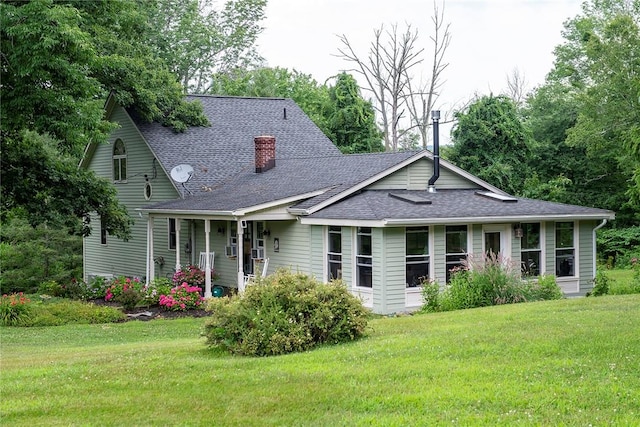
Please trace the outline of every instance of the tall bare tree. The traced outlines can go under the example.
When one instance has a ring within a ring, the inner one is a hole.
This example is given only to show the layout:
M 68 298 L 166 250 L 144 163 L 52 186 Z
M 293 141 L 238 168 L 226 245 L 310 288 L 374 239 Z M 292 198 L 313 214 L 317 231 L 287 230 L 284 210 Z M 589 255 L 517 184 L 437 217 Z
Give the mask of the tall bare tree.
M 427 149 L 428 131 L 431 122 L 430 115 L 433 108 L 440 94 L 440 90 L 445 82 L 442 78 L 442 74 L 449 64 L 444 61 L 445 54 L 451 41 L 450 23 L 444 24 L 444 2 L 441 11 L 436 2 L 433 3 L 434 12 L 431 18 L 433 25 L 433 33 L 430 37 L 433 47 L 430 79 L 424 84 L 420 83 L 418 87 L 414 89 L 412 86 L 412 78 L 407 74 L 405 76 L 407 83 L 406 101 L 411 120 L 411 126 L 409 129 L 417 128 L 422 142 L 422 148 Z
M 512 99 L 518 106 L 522 106 L 524 102 L 527 95 L 527 82 L 524 73 L 521 73 L 518 68 L 514 68 L 511 73 L 512 74 L 507 75 L 507 89 L 505 95 Z
M 370 44 L 369 54 L 366 59 L 361 59 L 355 52 L 346 35 L 338 36 L 344 46 L 338 49 L 340 57 L 356 64 L 356 68 L 351 70 L 362 75 L 366 80 L 368 87 L 361 88 L 372 93 L 376 101 L 374 105 L 380 117 L 382 130 L 384 137 L 386 150 L 397 151 L 399 141 L 401 137 L 400 123 L 406 102 L 405 94 L 407 89 L 407 81 L 406 76 L 409 70 L 421 62 L 420 56 L 424 49 L 417 49 L 415 45 L 419 33 L 408 24 L 405 33 L 399 34 L 397 26 L 393 25 L 389 31 L 384 31 L 384 25 L 374 31 L 374 41 Z

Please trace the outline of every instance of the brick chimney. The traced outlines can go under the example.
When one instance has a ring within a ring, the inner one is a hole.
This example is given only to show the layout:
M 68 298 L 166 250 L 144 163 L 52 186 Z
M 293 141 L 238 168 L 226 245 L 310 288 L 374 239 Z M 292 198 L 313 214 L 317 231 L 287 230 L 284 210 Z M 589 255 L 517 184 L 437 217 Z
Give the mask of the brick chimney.
M 254 138 L 255 148 L 255 173 L 261 173 L 275 167 L 275 136 L 259 136 Z

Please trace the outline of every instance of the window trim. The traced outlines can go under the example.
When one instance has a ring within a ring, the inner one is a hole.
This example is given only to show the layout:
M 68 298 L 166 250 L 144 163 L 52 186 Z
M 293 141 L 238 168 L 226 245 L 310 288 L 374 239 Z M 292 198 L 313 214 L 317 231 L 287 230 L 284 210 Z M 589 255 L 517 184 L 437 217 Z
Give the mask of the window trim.
M 431 269 L 431 238 L 432 236 L 431 227 L 427 226 L 420 226 L 416 227 L 405 227 L 405 231 L 404 235 L 405 239 L 405 285 L 406 289 L 411 289 L 418 288 L 418 285 L 413 286 L 406 282 L 407 270 L 407 265 L 420 265 L 426 263 L 427 269 L 427 279 L 432 278 Z M 407 252 L 407 236 L 409 233 L 416 234 L 420 232 L 427 232 L 426 241 L 426 245 L 427 253 L 420 255 L 409 255 Z M 426 260 L 422 259 L 420 260 L 410 261 L 410 258 L 426 258 Z
M 327 244 L 326 245 L 326 260 L 325 264 L 327 269 L 325 277 L 326 277 L 326 281 L 335 280 L 341 280 L 342 278 L 343 263 L 342 240 L 342 226 L 327 226 L 326 231 Z M 340 244 L 340 252 L 331 252 L 331 234 L 336 234 L 339 236 Z M 334 278 L 331 273 L 332 270 L 331 267 L 332 264 L 339 265 L 339 268 L 337 268 L 338 273 L 338 277 Z M 332 259 L 332 257 L 336 257 L 336 259 Z
M 526 232 L 523 236 L 520 241 L 520 255 L 521 273 L 524 277 L 525 272 L 523 267 L 525 258 L 523 254 L 530 253 L 538 253 L 539 264 L 538 267 L 538 274 L 527 276 L 529 277 L 536 278 L 541 276 L 545 274 L 546 270 L 545 265 L 545 250 L 544 252 L 545 244 L 545 230 L 543 222 L 528 222 L 524 223 L 521 223 L 521 227 L 525 230 L 525 225 L 530 224 L 539 226 L 538 237 L 538 248 L 531 248 L 523 249 L 522 242 L 525 240 Z
M 355 264 L 356 268 L 355 277 L 355 286 L 359 288 L 368 289 L 373 289 L 373 227 L 356 227 L 356 239 Z M 361 278 L 360 267 L 367 268 L 371 270 L 371 286 L 361 286 Z M 361 236 L 368 236 L 371 240 L 371 254 L 361 254 L 360 251 L 361 247 L 360 242 Z M 370 263 L 363 262 L 363 260 L 370 260 Z M 368 232 L 364 232 L 364 230 L 368 230 Z
M 449 271 L 450 271 L 449 265 L 457 266 L 462 264 L 460 261 L 453 262 L 448 261 L 448 256 L 465 255 L 459 258 L 463 259 L 468 260 L 469 250 L 470 244 L 472 248 L 472 242 L 470 242 L 471 235 L 471 231 L 472 227 L 467 224 L 458 224 L 454 225 L 445 225 L 444 234 L 444 244 L 445 254 L 444 258 L 445 264 L 445 280 L 448 284 L 450 277 Z M 448 252 L 447 243 L 447 227 L 465 227 L 466 238 L 465 239 L 465 252 Z
M 114 183 L 127 183 L 127 151 L 125 143 L 122 139 L 118 138 L 114 142 L 112 153 L 112 177 Z M 122 146 L 124 153 L 122 154 L 116 154 L 116 150 L 120 145 Z M 118 165 L 118 177 L 116 177 L 116 170 L 115 165 L 117 161 Z M 122 176 L 123 165 L 124 163 L 124 179 Z
M 575 279 L 578 275 L 579 268 L 578 261 L 578 250 L 579 245 L 578 238 L 578 229 L 576 221 L 556 221 L 554 224 L 554 273 L 557 279 L 561 280 L 568 279 Z M 558 275 L 558 251 L 566 251 L 571 249 L 573 252 L 573 270 L 571 275 Z M 558 245 L 557 233 L 559 224 L 571 224 L 572 230 L 572 246 L 559 248 Z
M 177 238 L 176 222 L 179 219 L 173 218 L 168 218 L 168 236 L 167 234 L 168 240 L 168 250 L 172 250 L 176 251 L 177 243 L 176 236 Z

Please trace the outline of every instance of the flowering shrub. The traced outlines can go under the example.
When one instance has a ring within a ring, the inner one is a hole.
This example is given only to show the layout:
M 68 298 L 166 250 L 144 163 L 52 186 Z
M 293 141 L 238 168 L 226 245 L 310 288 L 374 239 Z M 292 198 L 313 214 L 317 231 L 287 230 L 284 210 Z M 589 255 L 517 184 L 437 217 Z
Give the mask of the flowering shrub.
M 183 283 L 186 283 L 191 286 L 197 286 L 202 287 L 205 282 L 205 272 L 196 266 L 192 265 L 188 265 L 175 272 L 173 276 L 173 281 L 174 285 L 178 286 Z M 212 267 L 211 272 L 211 280 L 215 280 L 217 277 L 214 269 Z
M 105 293 L 105 300 L 115 302 L 122 303 L 126 309 L 135 307 L 143 298 L 142 290 L 143 286 L 138 278 L 133 279 L 124 277 L 118 277 L 113 280 Z
M 29 304 L 31 301 L 21 292 L 2 296 L 0 300 L 0 324 L 4 326 L 16 326 L 25 323 L 29 318 L 31 309 Z
M 191 309 L 195 309 L 200 307 L 204 299 L 200 294 L 201 288 L 194 286 L 190 286 L 187 282 L 183 282 L 180 286 L 176 286 L 170 291 L 169 295 L 160 295 L 159 302 L 160 306 L 172 311 L 185 311 Z
M 169 294 L 173 286 L 172 282 L 166 278 L 157 278 L 147 285 L 143 286 L 142 290 L 143 298 L 145 305 L 149 306 L 153 306 L 158 305 L 161 296 Z

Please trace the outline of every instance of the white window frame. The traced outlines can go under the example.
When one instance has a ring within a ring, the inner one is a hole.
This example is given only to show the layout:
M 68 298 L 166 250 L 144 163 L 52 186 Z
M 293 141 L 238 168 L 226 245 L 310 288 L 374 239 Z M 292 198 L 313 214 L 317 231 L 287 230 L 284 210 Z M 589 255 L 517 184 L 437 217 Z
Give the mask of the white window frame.
M 529 222 L 525 223 L 521 223 L 520 225 L 523 229 L 524 236 L 521 239 L 520 254 L 521 272 L 524 276 L 525 272 L 525 268 L 524 266 L 525 260 L 525 254 L 537 252 L 539 256 L 538 274 L 529 276 L 530 277 L 539 277 L 545 274 L 546 269 L 544 245 L 545 245 L 545 230 L 543 222 Z M 537 225 L 539 226 L 539 242 L 538 248 L 531 248 L 523 249 L 522 242 L 524 241 L 526 234 L 524 226 L 528 224 Z
M 356 243 L 355 260 L 356 272 L 355 277 L 356 281 L 355 285 L 359 288 L 369 289 L 373 289 L 373 229 L 370 227 L 356 227 Z M 361 278 L 360 267 L 371 268 L 371 286 L 361 286 Z M 368 236 L 371 240 L 371 254 L 360 254 L 361 244 L 361 236 Z M 369 259 L 369 263 L 363 262 Z M 369 230 L 368 232 L 364 232 L 364 230 Z
M 126 146 L 122 140 L 119 138 L 115 140 L 112 152 L 112 175 L 114 183 L 127 183 L 127 151 Z M 120 143 L 123 148 L 124 154 L 116 154 L 116 150 L 118 147 Z M 115 165 L 117 161 L 118 167 L 118 176 L 116 176 L 116 170 Z M 124 178 L 122 172 L 123 168 L 122 167 L 124 164 Z
M 327 270 L 325 275 L 326 281 L 334 280 L 338 279 L 342 279 L 343 259 L 342 244 L 343 246 L 342 237 L 342 226 L 327 226 L 326 229 L 326 254 L 325 265 Z M 335 234 L 339 235 L 340 243 L 340 252 L 331 252 L 331 235 Z M 339 264 L 338 273 L 338 277 L 332 277 L 331 272 L 331 264 Z
M 444 229 L 445 239 L 445 280 L 448 284 L 450 265 L 461 265 L 460 261 L 452 262 L 454 261 L 449 262 L 448 259 L 449 256 L 460 256 L 460 259 L 468 260 L 469 248 L 472 242 L 470 242 L 471 238 L 471 232 L 472 227 L 467 224 L 458 224 L 456 225 L 445 225 L 445 231 Z M 465 246 L 466 244 L 465 252 L 448 252 L 447 243 L 447 227 L 466 227 L 466 233 Z
M 578 277 L 579 266 L 578 263 L 578 229 L 576 221 L 556 221 L 554 225 L 554 272 L 557 278 L 561 280 L 564 279 L 570 279 Z M 567 251 L 572 249 L 573 263 L 573 274 L 569 275 L 559 275 L 558 257 L 558 251 Z M 561 224 L 571 224 L 572 228 L 572 246 L 559 248 L 557 239 L 558 225 Z
M 179 219 L 173 218 L 168 218 L 167 227 L 167 233 L 168 231 L 167 238 L 168 238 L 167 243 L 168 250 L 172 250 L 175 251 L 178 245 L 177 238 L 177 226 L 176 222 Z M 172 226 L 173 223 L 173 228 Z M 173 246 L 172 244 L 173 241 Z
M 427 263 L 427 279 L 431 278 L 431 240 L 432 234 L 430 226 L 423 226 L 421 227 L 405 227 L 405 282 L 406 282 L 407 265 L 419 265 Z M 427 232 L 426 245 L 426 254 L 416 255 L 409 255 L 407 252 L 407 234 L 417 234 L 423 232 Z M 404 283 L 407 289 L 419 287 L 419 285 L 412 286 L 408 283 Z

